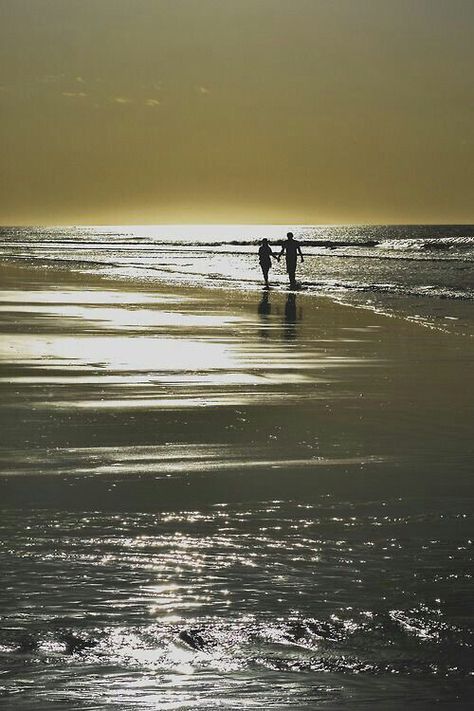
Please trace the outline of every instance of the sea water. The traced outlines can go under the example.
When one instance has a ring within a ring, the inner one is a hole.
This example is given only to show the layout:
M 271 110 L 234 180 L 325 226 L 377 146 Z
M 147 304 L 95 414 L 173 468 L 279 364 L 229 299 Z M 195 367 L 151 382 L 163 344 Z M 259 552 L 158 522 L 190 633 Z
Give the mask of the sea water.
M 471 570 L 465 565 L 470 530 L 465 504 L 435 500 L 355 502 L 323 495 L 319 501 L 306 504 L 271 500 L 242 504 L 197 505 L 190 502 L 159 512 L 39 509 L 2 512 L 1 662 L 0 691 L 3 709 L 23 711 L 31 709 L 320 709 L 468 709 L 472 700 L 472 629 L 469 624 Z
M 310 293 L 327 294 L 337 299 L 453 332 L 474 333 L 474 225 L 363 226 L 197 225 L 159 225 L 115 227 L 0 228 L 0 259 L 13 259 L 47 268 L 53 266 L 135 278 L 150 281 L 255 289 L 263 285 L 257 255 L 259 241 L 266 236 L 277 255 L 289 229 L 300 242 L 306 259 L 298 265 L 297 278 Z M 277 288 L 287 288 L 283 259 L 280 264 L 274 261 L 269 280 Z
M 472 464 L 469 411 L 472 365 L 472 232 L 467 227 L 367 228 L 294 228 L 306 258 L 298 276 L 307 287 L 305 301 L 321 294 L 362 307 L 349 325 L 336 308 L 307 331 L 308 313 L 288 291 L 285 272 L 275 263 L 270 294 L 262 294 L 255 241 L 266 235 L 277 248 L 286 227 L 136 228 L 4 229 L 1 259 L 33 266 L 31 290 L 16 289 L 13 270 L 1 293 L 2 473 L 0 480 L 0 706 L 6 711 L 63 710 L 254 709 L 469 709 L 473 702 L 472 499 L 468 496 Z M 419 362 L 406 335 L 403 343 L 363 308 L 426 326 L 434 364 Z M 202 314 L 199 292 L 184 297 L 179 285 L 227 287 L 253 307 L 230 313 L 220 297 Z M 415 394 L 406 401 L 408 388 L 389 360 L 404 351 Z M 166 350 L 171 333 L 177 351 L 171 370 Z M 205 336 L 189 350 L 189 334 L 199 327 Z M 57 282 L 59 268 L 83 277 Z M 350 375 L 343 388 L 337 384 L 347 362 Z M 439 381 L 433 374 L 441 352 Z M 448 338 L 460 347 L 445 348 Z

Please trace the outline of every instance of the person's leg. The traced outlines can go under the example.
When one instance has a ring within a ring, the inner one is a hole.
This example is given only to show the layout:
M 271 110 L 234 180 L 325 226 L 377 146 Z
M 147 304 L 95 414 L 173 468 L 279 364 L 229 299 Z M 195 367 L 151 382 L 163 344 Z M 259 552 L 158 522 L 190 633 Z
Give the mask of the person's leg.
M 296 263 L 288 263 L 287 268 L 290 283 L 290 287 L 293 288 L 296 284 L 296 275 L 295 277 L 296 269 Z
M 268 288 L 268 278 L 269 268 L 267 265 L 263 265 L 263 263 L 261 266 L 265 284 Z

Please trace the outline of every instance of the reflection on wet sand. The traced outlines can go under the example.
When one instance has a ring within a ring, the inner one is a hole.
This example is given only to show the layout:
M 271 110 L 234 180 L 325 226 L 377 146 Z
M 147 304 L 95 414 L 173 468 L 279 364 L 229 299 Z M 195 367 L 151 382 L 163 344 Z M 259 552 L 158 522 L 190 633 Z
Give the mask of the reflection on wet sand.
M 178 453 L 171 468 L 176 471 L 187 462 L 186 470 L 193 469 L 183 452 L 205 444 L 221 453 L 217 462 L 206 457 L 203 464 L 206 471 L 229 468 L 309 467 L 318 462 L 363 461 L 366 456 L 372 461 L 373 452 L 342 452 L 331 447 L 323 451 L 312 443 L 313 437 L 287 424 L 289 403 L 313 403 L 333 401 L 354 396 L 336 386 L 336 372 L 357 363 L 362 369 L 371 365 L 353 353 L 323 349 L 315 340 L 311 348 L 288 349 L 281 337 L 294 337 L 297 322 L 301 324 L 301 312 L 297 312 L 295 295 L 274 294 L 274 310 L 265 290 L 258 305 L 258 325 L 253 310 L 229 308 L 219 293 L 188 290 L 128 294 L 111 285 L 85 291 L 72 284 L 47 290 L 43 282 L 41 289 L 5 290 L 0 295 L 0 380 L 4 394 L 2 406 L 8 423 L 9 445 L 4 457 L 5 470 L 11 473 L 81 472 L 138 471 L 136 462 L 126 453 L 150 445 L 145 470 L 158 474 L 165 469 L 162 446 Z M 239 446 L 250 437 L 251 449 L 243 457 Z M 121 453 L 117 462 L 110 463 L 110 445 Z
M 263 290 L 260 301 L 257 308 L 257 312 L 261 318 L 261 328 L 259 331 L 259 335 L 263 338 L 268 338 L 270 334 L 269 325 L 270 325 L 269 318 L 271 314 L 272 308 L 269 298 L 269 290 Z
M 198 443 L 221 448 L 223 461 L 243 461 L 237 453 L 245 442 L 249 461 L 266 463 L 272 467 L 299 461 L 310 471 L 312 461 L 389 461 L 400 456 L 398 442 L 403 439 L 406 452 L 421 452 L 424 463 L 436 460 L 436 437 L 423 445 L 413 424 L 423 419 L 428 433 L 434 414 L 406 408 L 405 383 L 413 381 L 420 358 L 409 359 L 400 332 L 416 327 L 402 323 L 397 328 L 377 315 L 342 308 L 327 301 L 307 300 L 303 319 L 304 295 L 263 291 L 256 310 L 252 295 L 229 298 L 225 292 L 191 289 L 123 291 L 119 285 L 100 283 L 87 291 L 72 283 L 47 287 L 43 280 L 39 289 L 21 283 L 0 293 L 0 381 L 2 385 L 4 433 L 21 472 L 29 449 L 68 448 L 68 464 L 74 472 L 74 449 L 81 453 L 78 469 L 82 468 L 84 448 L 94 446 L 100 472 L 101 445 L 131 451 L 138 446 L 175 446 L 192 448 Z M 403 369 L 392 370 L 390 363 L 397 358 L 403 344 Z M 420 398 L 417 405 L 444 398 L 429 387 L 429 398 Z M 149 470 L 158 471 L 163 456 L 157 453 Z M 456 452 L 456 438 L 453 434 L 444 448 Z M 48 471 L 48 457 L 40 457 L 39 472 Z M 445 432 L 452 432 L 453 419 L 445 415 Z M 422 390 L 427 375 L 424 371 L 415 377 Z M 62 457 L 49 459 L 51 471 L 59 460 L 64 471 Z M 436 418 L 443 418 L 444 409 L 437 409 Z M 9 456 L 8 471 L 16 471 Z M 385 329 L 384 341 L 379 338 L 382 325 Z M 14 309 L 21 305 L 21 320 Z M 459 422 L 462 408 L 453 417 Z M 20 454 L 27 441 L 25 456 Z M 108 468 L 108 454 L 103 463 Z
M 282 335 L 285 340 L 294 340 L 297 336 L 297 322 L 302 321 L 303 315 L 303 310 L 302 306 L 297 307 L 297 295 L 293 292 L 289 292 L 284 303 L 282 324 Z M 272 305 L 270 301 L 270 294 L 268 290 L 263 290 L 260 302 L 258 304 L 257 311 L 261 320 L 261 328 L 259 333 L 262 338 L 269 338 L 272 332 L 276 327 L 275 321 L 270 318 L 272 314 Z M 276 314 L 280 314 L 280 308 L 277 307 Z
M 262 293 L 261 300 L 258 305 L 258 310 L 257 308 L 258 313 L 262 316 L 262 319 L 271 314 L 271 304 L 269 300 L 269 291 L 265 289 Z
M 288 340 L 292 340 L 296 338 L 297 334 L 297 328 L 296 326 L 297 320 L 301 320 L 302 316 L 302 311 L 300 308 L 298 316 L 297 312 L 296 294 L 290 292 L 287 297 L 285 304 L 284 314 L 283 333 L 284 338 Z
M 423 699 L 422 708 L 431 708 L 432 699 L 460 699 L 467 685 L 469 579 L 467 497 L 471 479 L 471 369 L 459 369 L 459 351 L 446 339 L 409 324 L 295 294 L 264 293 L 256 306 L 255 294 L 152 287 L 126 291 L 123 285 L 98 281 L 93 288 L 43 275 L 40 290 L 25 272 L 0 298 L 1 465 L 0 487 L 1 517 L 0 653 L 5 671 L 0 687 L 11 709 L 68 707 L 80 698 L 88 708 L 151 709 L 282 708 L 290 705 L 307 710 L 349 699 L 350 706 L 364 707 L 379 678 L 378 708 L 399 708 L 400 698 Z M 463 342 L 463 358 L 472 358 L 472 345 Z

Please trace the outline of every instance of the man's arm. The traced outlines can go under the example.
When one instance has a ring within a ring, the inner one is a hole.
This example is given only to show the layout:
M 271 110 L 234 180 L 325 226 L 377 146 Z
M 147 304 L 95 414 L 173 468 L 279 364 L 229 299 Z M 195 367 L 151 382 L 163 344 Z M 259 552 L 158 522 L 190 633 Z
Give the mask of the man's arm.
M 298 252 L 301 258 L 301 262 L 304 262 L 304 260 L 300 245 L 298 244 L 297 248 L 297 252 Z
M 281 257 L 285 252 L 286 248 L 286 244 L 284 243 L 283 242 L 280 254 L 276 257 L 279 262 Z

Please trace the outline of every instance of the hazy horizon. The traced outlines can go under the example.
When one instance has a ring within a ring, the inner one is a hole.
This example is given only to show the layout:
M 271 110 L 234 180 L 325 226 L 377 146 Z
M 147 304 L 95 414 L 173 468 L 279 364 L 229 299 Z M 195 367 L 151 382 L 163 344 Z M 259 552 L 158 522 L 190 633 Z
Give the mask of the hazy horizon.
M 420 222 L 416 223 L 406 222 L 389 222 L 385 223 L 373 222 L 307 223 L 269 222 L 252 222 L 247 222 L 172 222 L 113 223 L 108 222 L 84 223 L 33 223 L 0 224 L 0 228 L 26 228 L 30 227 L 40 229 L 55 228 L 102 228 L 109 227 L 118 228 L 177 227 L 197 228 L 210 227 L 281 227 L 282 229 L 315 228 L 359 227 L 385 227 L 450 226 L 469 227 L 473 222 Z

